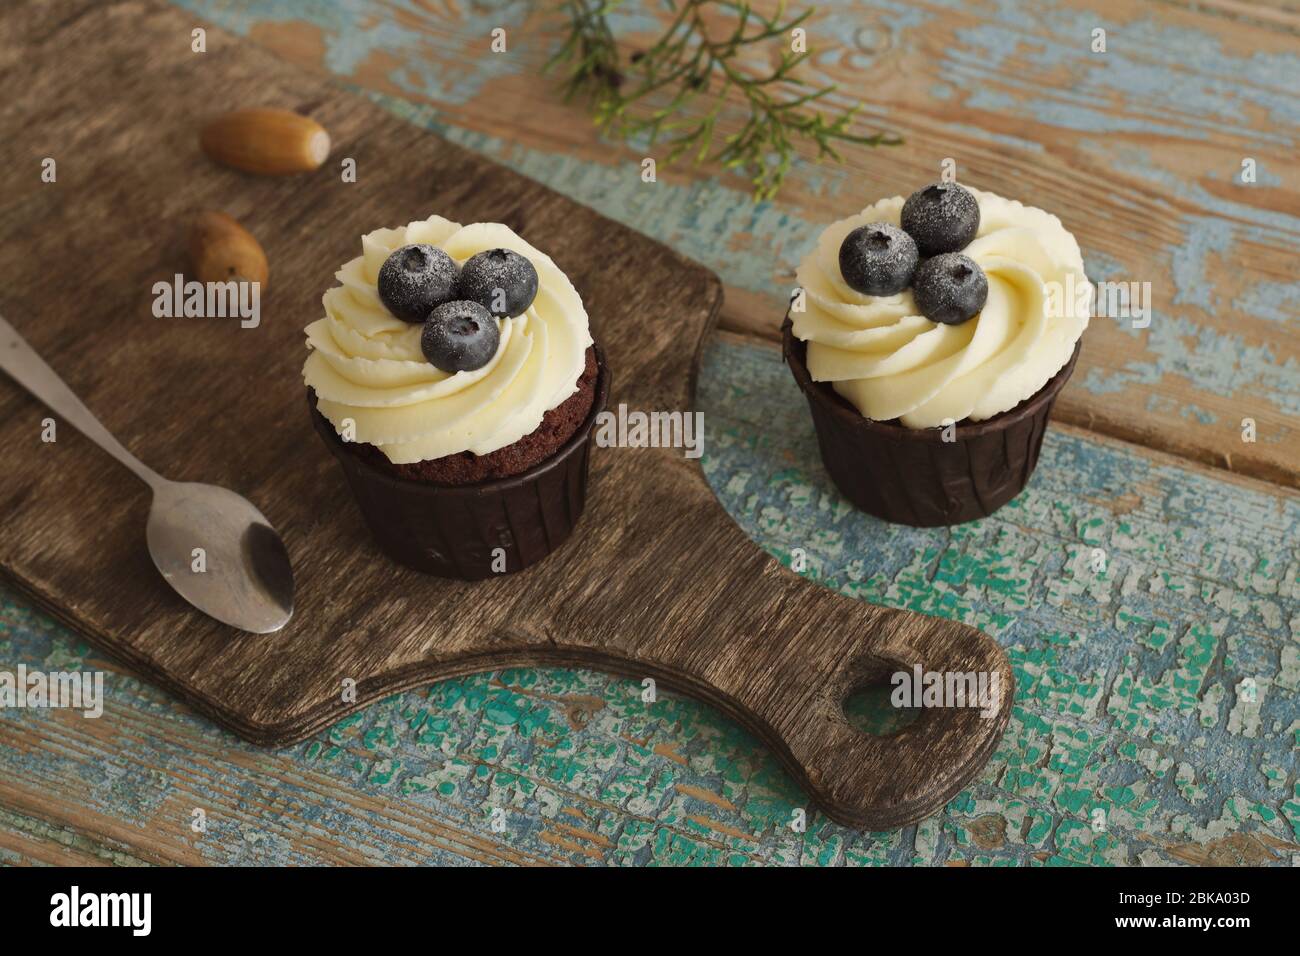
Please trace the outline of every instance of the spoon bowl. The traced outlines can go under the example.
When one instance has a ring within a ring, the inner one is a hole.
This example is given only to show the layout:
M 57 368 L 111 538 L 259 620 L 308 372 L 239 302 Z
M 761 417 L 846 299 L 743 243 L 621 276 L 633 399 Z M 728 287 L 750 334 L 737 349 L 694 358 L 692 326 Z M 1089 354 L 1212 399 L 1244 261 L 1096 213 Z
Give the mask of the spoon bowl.
M 252 633 L 265 634 L 280 630 L 293 614 L 293 581 L 289 558 L 282 541 L 258 509 L 245 498 L 225 488 L 209 484 L 163 481 L 156 486 L 147 526 L 147 544 L 154 563 L 166 581 L 190 603 L 216 620 Z

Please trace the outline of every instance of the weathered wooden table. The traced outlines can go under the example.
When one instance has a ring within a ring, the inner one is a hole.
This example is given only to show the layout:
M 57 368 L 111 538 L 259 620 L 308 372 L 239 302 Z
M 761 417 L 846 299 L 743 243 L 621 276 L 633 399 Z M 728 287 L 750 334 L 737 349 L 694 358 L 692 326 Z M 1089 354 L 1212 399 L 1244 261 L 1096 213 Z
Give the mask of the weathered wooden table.
M 980 779 L 936 817 L 893 834 L 858 834 L 811 814 L 806 833 L 788 827 L 804 796 L 756 741 L 709 708 L 669 694 L 643 704 L 640 684 L 589 672 L 530 670 L 479 675 L 392 697 L 299 746 L 271 753 L 242 744 L 114 665 L 8 592 L 0 592 L 0 666 L 108 671 L 106 713 L 96 721 L 65 710 L 0 710 L 0 861 L 12 863 L 352 863 L 391 862 L 1125 864 L 1300 862 L 1300 498 L 1300 284 L 1296 280 L 1300 193 L 1292 161 L 1300 132 L 1300 15 L 1279 3 L 959 2 L 821 2 L 809 29 L 812 74 L 867 100 L 866 118 L 907 138 L 899 149 L 849 151 L 845 167 L 801 166 L 776 203 L 752 204 L 744 183 L 715 169 L 663 169 L 652 187 L 639 180 L 639 151 L 599 139 L 584 114 L 536 76 L 557 38 L 555 18 L 528 5 L 443 2 L 320 4 L 186 0 L 197 22 L 216 22 L 300 64 L 371 92 L 383 105 L 661 239 L 714 268 L 727 284 L 727 313 L 706 358 L 699 395 L 706 422 L 705 471 L 722 501 L 750 536 L 783 560 L 803 548 L 810 576 L 853 597 L 963 619 L 1000 639 L 1017 670 L 1017 707 L 1005 739 Z M 1149 328 L 1096 319 L 1029 490 L 991 520 L 929 532 L 885 525 L 847 508 L 820 468 L 806 408 L 772 344 L 797 260 L 828 220 L 932 177 L 945 156 L 957 158 L 963 180 L 1057 211 L 1079 238 L 1093 279 L 1150 281 L 1155 305 Z M 487 52 L 492 28 L 507 29 L 508 54 Z M 1095 27 L 1108 31 L 1105 54 L 1089 50 Z M 880 715 L 866 700 L 853 708 L 862 722 Z M 1255 160 L 1256 183 L 1240 181 L 1246 158 Z M 630 13 L 622 22 L 634 33 L 650 25 Z M 1257 441 L 1243 441 L 1243 419 L 1253 420 Z

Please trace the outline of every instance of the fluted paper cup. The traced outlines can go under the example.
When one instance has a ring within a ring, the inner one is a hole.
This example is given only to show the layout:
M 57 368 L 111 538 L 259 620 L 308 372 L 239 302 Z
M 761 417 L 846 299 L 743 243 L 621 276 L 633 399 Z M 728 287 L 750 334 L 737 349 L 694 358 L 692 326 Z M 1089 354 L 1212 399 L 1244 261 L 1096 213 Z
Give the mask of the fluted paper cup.
M 543 559 L 566 542 L 583 512 L 587 493 L 590 438 L 598 414 L 606 407 L 610 378 L 603 352 L 597 344 L 595 348 L 598 371 L 592 408 L 575 433 L 549 458 L 518 475 L 471 484 L 450 485 L 416 481 L 395 476 L 349 449 L 330 423 L 317 411 L 315 393 L 308 389 L 308 402 L 315 427 L 339 462 L 363 516 L 381 550 L 392 559 L 415 570 L 447 578 L 478 581 L 500 573 L 515 573 Z
M 784 358 L 809 403 L 824 466 L 838 489 L 858 508 L 885 521 L 920 527 L 947 526 L 987 517 L 1023 490 L 1035 468 L 1054 401 L 1074 369 L 1082 345 L 1077 345 L 1068 363 L 1035 395 L 1008 411 L 981 422 L 962 421 L 953 426 L 953 441 L 942 441 L 943 428 L 912 429 L 893 421 L 874 421 L 866 418 L 828 384 L 812 381 L 806 365 L 806 343 L 794 337 L 788 316 L 782 328 Z

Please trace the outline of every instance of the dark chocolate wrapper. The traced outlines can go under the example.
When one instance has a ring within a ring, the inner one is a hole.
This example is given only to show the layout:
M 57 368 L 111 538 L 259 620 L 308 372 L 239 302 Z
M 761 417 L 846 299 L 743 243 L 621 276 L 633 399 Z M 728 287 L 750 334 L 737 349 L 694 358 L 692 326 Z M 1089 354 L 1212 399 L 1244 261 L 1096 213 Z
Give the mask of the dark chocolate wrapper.
M 598 373 L 592 409 L 578 429 L 552 457 L 517 475 L 468 485 L 447 485 L 407 480 L 387 472 L 348 449 L 331 424 L 317 411 L 314 391 L 308 390 L 308 402 L 315 427 L 337 458 L 360 509 L 379 547 L 392 559 L 415 570 L 447 578 L 478 581 L 500 573 L 514 573 L 540 561 L 566 541 L 583 512 L 587 489 L 590 438 L 598 413 L 606 407 L 610 378 L 603 351 L 595 346 Z
M 988 516 L 1024 489 L 1036 465 L 1055 398 L 1073 371 L 1082 344 L 1077 345 L 1068 363 L 1035 395 L 1010 410 L 981 422 L 961 421 L 954 426 L 954 441 L 943 442 L 941 428 L 911 429 L 896 423 L 867 420 L 828 384 L 813 382 L 806 367 L 806 344 L 794 337 L 788 315 L 783 326 L 783 351 L 786 362 L 807 399 L 813 419 L 823 463 L 840 492 L 859 509 L 886 521 L 920 527 L 955 525 Z

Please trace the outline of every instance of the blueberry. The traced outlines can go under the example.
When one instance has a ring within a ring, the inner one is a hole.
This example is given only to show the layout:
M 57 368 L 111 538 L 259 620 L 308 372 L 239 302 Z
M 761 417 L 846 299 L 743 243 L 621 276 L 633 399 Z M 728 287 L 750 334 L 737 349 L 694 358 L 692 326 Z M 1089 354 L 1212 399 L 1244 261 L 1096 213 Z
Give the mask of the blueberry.
M 432 310 L 424 326 L 421 337 L 421 350 L 430 363 L 445 372 L 473 371 L 486 365 L 496 352 L 500 338 L 498 320 L 477 302 L 458 300 L 441 304 Z
M 538 275 L 533 265 L 527 258 L 512 250 L 497 248 L 475 254 L 463 266 L 457 288 L 458 299 L 477 302 L 498 317 L 515 317 L 523 313 L 532 304 L 538 289 Z
M 922 315 L 934 322 L 952 325 L 963 323 L 978 313 L 985 304 L 988 293 L 988 281 L 980 266 L 967 256 L 955 253 L 947 253 L 925 260 L 917 269 L 913 278 L 913 293 L 916 304 Z
M 457 276 L 457 268 L 453 259 L 442 250 L 428 244 L 415 244 L 401 247 L 390 254 L 379 271 L 377 284 L 380 298 L 393 315 L 409 323 L 424 322 L 434 307 L 448 301 L 453 297 Z
M 894 295 L 906 288 L 910 282 L 919 258 L 918 250 L 914 241 L 906 232 L 888 223 L 878 222 L 862 226 L 849 233 L 842 243 L 839 252 L 839 265 L 844 281 L 852 288 L 861 293 L 874 296 Z
M 901 227 L 912 236 L 922 257 L 960 251 L 976 236 L 980 222 L 979 205 L 974 195 L 956 183 L 937 182 L 915 192 L 906 200 L 901 213 Z

